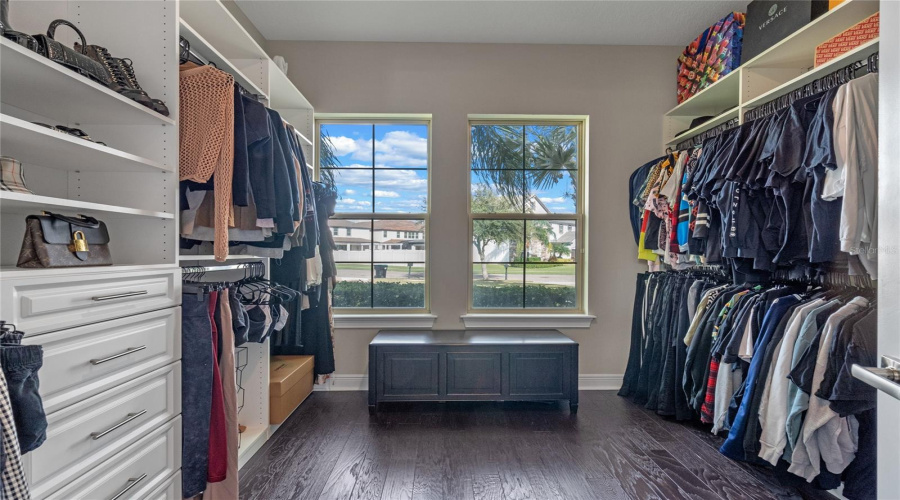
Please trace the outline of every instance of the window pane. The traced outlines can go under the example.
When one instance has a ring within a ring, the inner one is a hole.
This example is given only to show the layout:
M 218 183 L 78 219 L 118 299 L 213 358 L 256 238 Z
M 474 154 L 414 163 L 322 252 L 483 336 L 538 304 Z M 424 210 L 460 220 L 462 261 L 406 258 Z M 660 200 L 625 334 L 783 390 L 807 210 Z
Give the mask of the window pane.
M 385 125 L 375 124 L 375 168 L 428 168 L 428 135 L 427 126 L 423 124 L 411 124 Z
M 561 170 L 530 170 L 526 172 L 528 194 L 526 212 L 542 214 L 549 213 L 576 214 L 577 173 Z
M 375 171 L 375 212 L 392 213 L 427 213 L 427 196 L 428 190 L 427 171 L 421 170 L 384 169 Z
M 372 222 L 368 220 L 330 219 L 328 223 L 333 230 L 338 229 L 337 234 L 333 238 L 336 246 L 334 257 L 335 262 L 363 262 L 370 265 L 372 258 L 372 247 L 371 226 Z
M 523 273 L 522 264 L 473 264 L 473 308 L 522 308 L 524 297 Z
M 523 170 L 495 170 L 491 171 L 472 171 L 471 200 L 471 213 L 523 213 L 523 208 L 525 196 L 525 176 Z
M 374 260 L 385 262 L 425 262 L 425 233 L 424 220 L 409 219 L 411 220 L 374 220 L 374 237 L 375 247 Z
M 374 266 L 374 307 L 391 308 L 425 308 L 425 263 L 390 261 L 392 262 L 377 262 Z
M 573 308 L 577 307 L 576 296 L 576 265 L 571 263 L 557 263 L 535 264 L 525 264 L 526 268 L 525 275 L 525 308 Z
M 373 168 L 372 135 L 372 124 L 320 124 L 320 154 L 319 163 L 322 168 L 344 167 L 349 168 Z
M 322 176 L 331 175 L 338 194 L 335 211 L 339 213 L 372 212 L 373 206 L 373 169 L 329 169 L 322 171 Z
M 524 258 L 524 220 L 511 220 L 475 219 L 473 223 L 473 257 L 478 262 L 522 262 Z
M 578 167 L 578 136 L 577 127 L 569 125 L 532 125 L 526 127 L 527 153 L 527 168 L 545 170 L 551 169 L 575 171 Z
M 471 170 L 524 169 L 524 127 L 517 125 L 472 125 L 471 130 Z
M 539 221 L 527 221 L 526 228 L 528 238 L 527 261 L 532 262 L 576 262 L 577 252 L 576 246 L 577 242 L 576 222 L 572 220 L 541 220 Z
M 372 266 L 368 263 L 337 263 L 337 281 L 334 290 L 333 299 L 335 307 L 356 308 L 370 308 L 372 303 Z

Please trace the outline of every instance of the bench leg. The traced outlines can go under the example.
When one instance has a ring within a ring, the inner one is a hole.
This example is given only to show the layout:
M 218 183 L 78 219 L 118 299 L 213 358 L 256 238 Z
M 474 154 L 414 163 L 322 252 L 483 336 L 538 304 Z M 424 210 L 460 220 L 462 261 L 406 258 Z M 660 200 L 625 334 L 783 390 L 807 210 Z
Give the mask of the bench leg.
M 573 414 L 577 414 L 578 409 L 578 405 L 579 406 L 577 402 L 571 402 L 570 400 L 570 413 Z
M 369 415 L 374 415 L 376 414 L 377 406 L 375 405 L 368 405 Z

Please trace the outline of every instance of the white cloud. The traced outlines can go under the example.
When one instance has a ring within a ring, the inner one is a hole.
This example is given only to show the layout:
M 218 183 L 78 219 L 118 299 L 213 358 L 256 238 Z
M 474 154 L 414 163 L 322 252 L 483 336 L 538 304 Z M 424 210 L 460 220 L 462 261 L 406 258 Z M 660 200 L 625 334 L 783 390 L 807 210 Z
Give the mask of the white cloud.
M 428 146 L 427 139 L 406 131 L 389 131 L 384 135 L 383 139 L 375 141 L 376 161 L 381 165 L 392 167 L 423 168 L 427 166 Z M 343 136 L 332 136 L 330 140 L 334 147 L 334 154 L 338 157 L 350 155 L 351 159 L 360 162 L 372 162 L 372 139 L 359 139 Z M 368 167 L 368 164 L 360 166 Z
M 344 193 L 348 195 L 355 195 L 356 193 L 356 191 L 352 189 L 348 189 L 344 190 Z
M 398 198 L 402 195 L 394 191 L 375 190 L 375 196 L 377 197 L 388 198 Z

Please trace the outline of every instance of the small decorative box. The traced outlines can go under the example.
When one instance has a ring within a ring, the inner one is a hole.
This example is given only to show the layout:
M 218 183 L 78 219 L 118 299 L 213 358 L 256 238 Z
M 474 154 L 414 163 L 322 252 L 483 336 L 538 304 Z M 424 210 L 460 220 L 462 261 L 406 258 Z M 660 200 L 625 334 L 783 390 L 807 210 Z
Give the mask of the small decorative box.
M 848 29 L 842 33 L 817 46 L 815 53 L 815 66 L 817 67 L 879 36 L 879 14 L 876 13 L 865 20 Z

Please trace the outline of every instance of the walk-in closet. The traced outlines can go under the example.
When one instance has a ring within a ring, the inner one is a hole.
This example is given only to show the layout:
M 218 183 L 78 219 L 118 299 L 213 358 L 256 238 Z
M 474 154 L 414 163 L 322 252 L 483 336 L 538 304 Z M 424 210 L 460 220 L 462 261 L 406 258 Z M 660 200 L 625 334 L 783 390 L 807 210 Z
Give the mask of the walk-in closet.
M 587 499 L 744 499 L 887 500 L 900 498 L 900 435 L 894 423 L 900 407 L 900 316 L 900 216 L 892 204 L 900 153 L 900 2 L 892 0 L 538 0 L 0 0 L 0 500 Z

